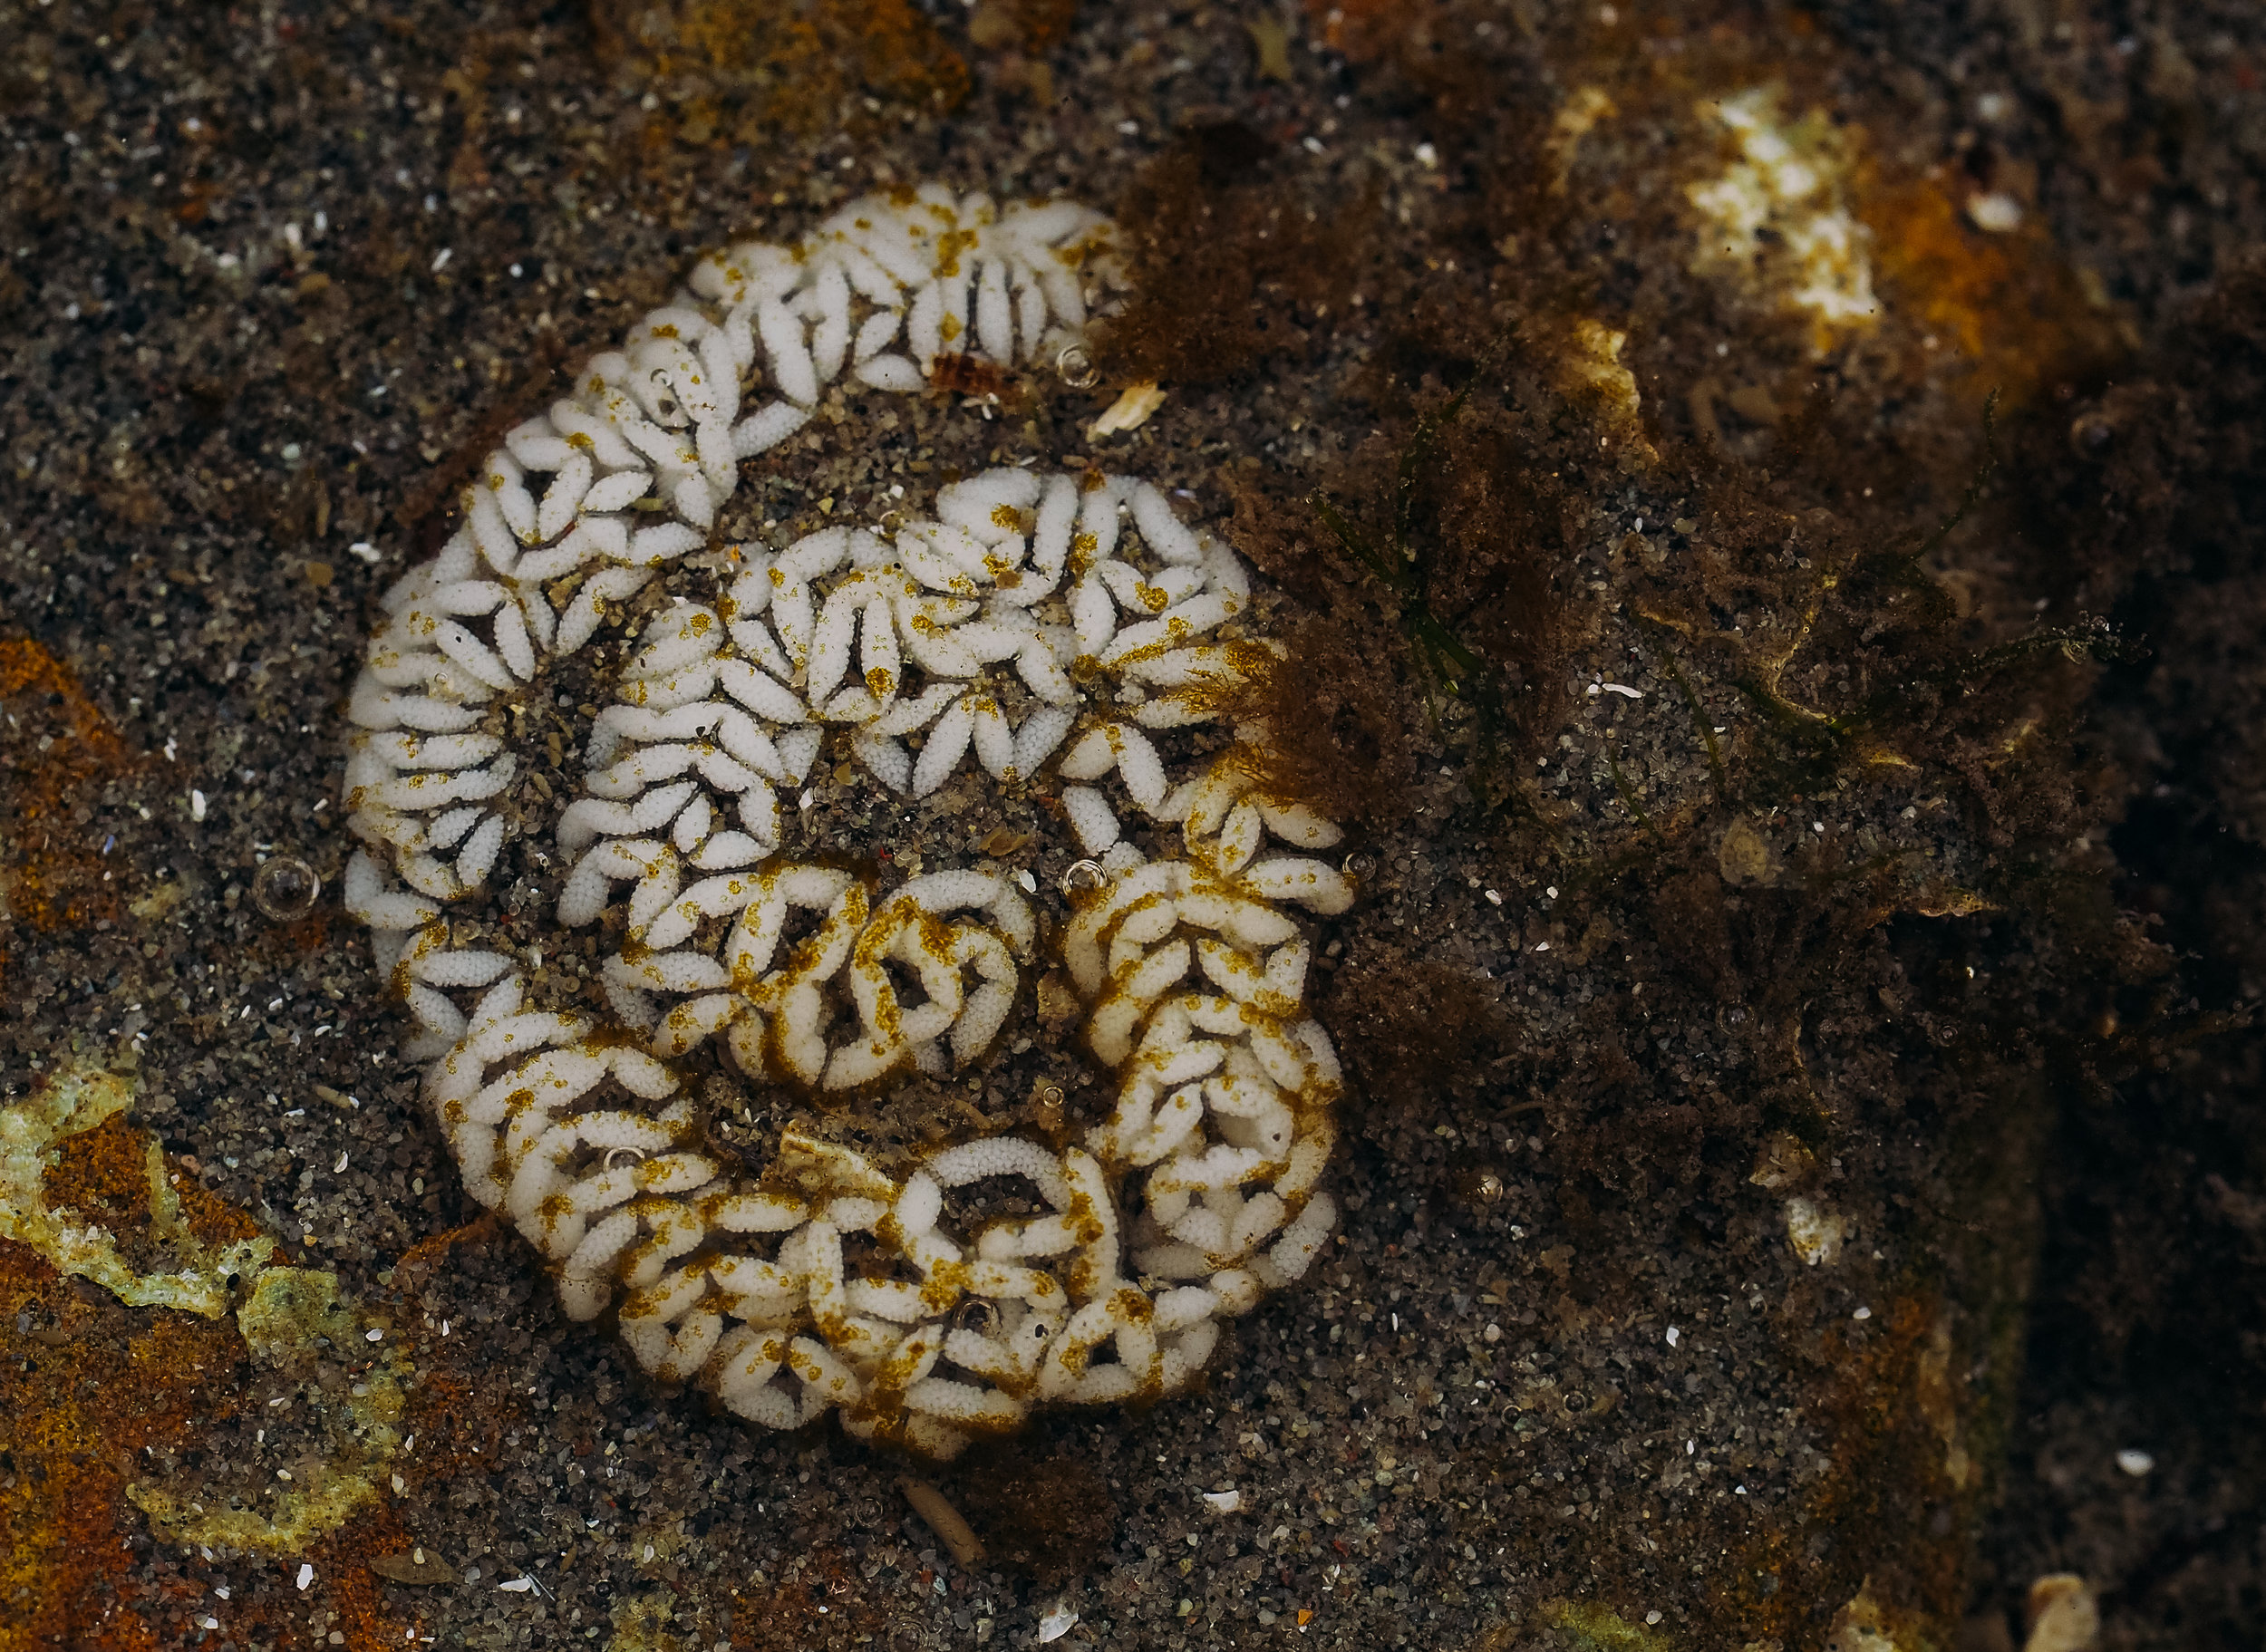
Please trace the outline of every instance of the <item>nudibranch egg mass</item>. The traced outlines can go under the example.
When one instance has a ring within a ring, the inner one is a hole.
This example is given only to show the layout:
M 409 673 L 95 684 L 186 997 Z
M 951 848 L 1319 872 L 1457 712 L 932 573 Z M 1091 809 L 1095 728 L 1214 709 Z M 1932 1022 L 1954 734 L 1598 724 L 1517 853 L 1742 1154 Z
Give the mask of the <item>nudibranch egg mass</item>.
M 795 246 L 744 245 L 700 261 L 685 291 L 579 372 L 571 393 L 508 433 L 465 492 L 462 527 L 390 592 L 352 697 L 347 897 L 417 1025 L 408 1049 L 469 1190 L 538 1248 L 573 1318 L 615 1313 L 623 1343 L 656 1378 L 698 1385 L 740 1417 L 790 1430 L 837 1408 L 850 1433 L 948 1458 L 974 1434 L 1013 1430 L 1039 1406 L 1151 1398 L 1184 1387 L 1214 1351 L 1220 1323 L 1305 1271 L 1336 1220 L 1320 1180 L 1334 1143 L 1340 1065 L 1307 1004 L 1311 918 L 1344 911 L 1354 891 L 1325 858 L 1338 826 L 1259 781 L 1264 725 L 1217 728 L 1235 687 L 1281 652 L 1259 630 L 1244 565 L 1142 478 L 995 468 L 943 486 L 927 517 L 823 528 L 780 548 L 712 544 L 744 462 L 799 431 L 833 384 L 914 392 L 954 355 L 1008 367 L 1058 358 L 1122 285 L 1107 220 L 1070 201 L 1002 207 L 934 187 L 854 201 Z M 1115 1091 L 1091 1126 L 965 1138 L 897 1163 L 794 1129 L 759 1167 L 716 1145 L 696 1067 L 750 1093 L 871 1113 L 915 1077 L 964 1072 L 994 1049 L 1042 958 L 1035 881 L 971 865 L 920 871 L 892 886 L 797 830 L 789 813 L 828 749 L 859 783 L 902 803 L 976 773 L 1003 794 L 1045 776 L 1082 862 L 1050 947 L 1076 1000 L 1080 1041 Z M 536 960 L 479 917 L 543 750 L 525 712 L 572 673 L 592 715 L 578 791 L 550 814 L 561 935 L 602 936 L 602 1011 L 553 1003 Z

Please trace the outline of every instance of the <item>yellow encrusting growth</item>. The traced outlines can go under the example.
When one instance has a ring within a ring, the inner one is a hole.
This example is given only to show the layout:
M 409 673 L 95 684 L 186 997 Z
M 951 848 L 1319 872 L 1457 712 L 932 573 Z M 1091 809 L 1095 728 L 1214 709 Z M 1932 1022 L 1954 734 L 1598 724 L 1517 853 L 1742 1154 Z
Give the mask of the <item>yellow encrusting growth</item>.
M 1700 220 L 1693 270 L 1750 290 L 1765 304 L 1789 307 L 1809 317 L 1821 353 L 1839 335 L 1875 325 L 1882 311 L 1874 289 L 1870 232 L 1854 215 L 1847 198 L 1845 142 L 1821 111 L 1789 122 L 1776 88 L 1759 87 L 1700 105 L 1700 112 L 1729 137 L 1736 156 L 1723 172 L 1687 188 L 1686 196 Z
M 316 1398 L 328 1447 L 322 1473 L 278 1496 L 271 1516 L 247 1509 L 217 1509 L 147 1482 L 124 1483 L 121 1493 L 171 1541 L 229 1545 L 260 1553 L 289 1552 L 334 1531 L 358 1508 L 376 1498 L 379 1477 L 397 1454 L 408 1365 L 396 1347 L 369 1348 L 370 1324 L 339 1296 L 335 1275 L 283 1265 L 281 1246 L 192 1183 L 183 1187 L 155 1139 L 126 1123 L 139 1087 L 134 1077 L 79 1060 L 55 1073 L 30 1097 L 0 1108 L 0 1236 L 33 1252 L 59 1273 L 96 1284 L 125 1305 L 219 1320 L 240 1290 L 235 1327 L 255 1363 L 286 1368 L 324 1358 L 369 1362 L 347 1394 Z M 169 1252 L 179 1266 L 139 1271 L 125 1260 L 128 1248 Z
M 273 1241 L 260 1236 L 214 1245 L 197 1234 L 186 1221 L 158 1143 L 146 1137 L 147 1220 L 159 1241 L 181 1261 L 178 1268 L 137 1272 L 121 1254 L 115 1235 L 73 1209 L 51 1210 L 44 1180 L 66 1139 L 91 1131 L 130 1108 L 137 1087 L 131 1078 L 91 1065 L 73 1063 L 54 1075 L 29 1097 L 0 1107 L 0 1236 L 24 1244 L 65 1275 L 87 1279 L 131 1306 L 157 1306 L 216 1318 L 228 1309 L 230 1280 L 256 1274 L 276 1251 Z

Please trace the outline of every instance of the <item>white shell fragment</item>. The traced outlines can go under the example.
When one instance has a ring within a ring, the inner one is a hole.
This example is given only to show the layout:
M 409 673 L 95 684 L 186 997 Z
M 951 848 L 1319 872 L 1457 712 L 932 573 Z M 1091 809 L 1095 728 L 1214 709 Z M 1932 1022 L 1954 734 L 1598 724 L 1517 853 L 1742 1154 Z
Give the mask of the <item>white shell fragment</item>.
M 1107 222 L 1069 202 L 1004 208 L 932 188 L 847 207 L 794 248 L 750 244 L 701 261 L 685 292 L 584 369 L 571 395 L 512 431 L 465 493 L 463 529 L 390 592 L 353 693 L 346 896 L 419 1029 L 409 1048 L 470 1191 L 542 1251 L 570 1317 L 615 1312 L 624 1344 L 661 1381 L 695 1384 L 750 1422 L 792 1430 L 838 1410 L 847 1431 L 944 1459 L 977 1435 L 1012 1431 L 1039 1406 L 1147 1400 L 1187 1386 L 1231 1318 L 1306 1271 L 1336 1221 L 1320 1178 L 1334 1143 L 1339 1063 L 1307 1005 L 1308 915 L 1343 912 L 1353 887 L 1318 851 L 1340 840 L 1336 826 L 1254 780 L 1255 726 L 1203 738 L 1230 687 L 1280 651 L 1250 631 L 1250 578 L 1233 552 L 1135 478 L 995 469 L 944 488 L 930 517 L 825 528 L 778 551 L 749 546 L 727 596 L 669 596 L 753 457 L 794 433 L 830 382 L 917 390 L 938 355 L 979 350 L 1005 363 L 1058 353 L 1118 282 Z M 1031 873 L 936 868 L 891 886 L 787 851 L 789 821 L 828 742 L 839 740 L 878 791 L 909 802 L 952 784 L 1059 789 L 1065 849 L 1091 857 L 1057 929 L 1089 1051 L 1118 1085 L 1113 1110 L 1080 1141 L 966 1140 L 892 1176 L 857 1152 L 793 1132 L 760 1177 L 711 1152 L 689 1061 L 706 1049 L 745 1082 L 866 1106 L 915 1074 L 964 1069 L 994 1047 L 1029 987 L 1041 929 Z M 481 894 L 525 818 L 547 819 L 560 928 L 611 937 L 586 952 L 605 991 L 604 1016 L 547 1010 L 528 958 L 450 911 Z M 543 737 L 563 661 L 600 642 L 607 650 L 589 738 L 554 810 Z

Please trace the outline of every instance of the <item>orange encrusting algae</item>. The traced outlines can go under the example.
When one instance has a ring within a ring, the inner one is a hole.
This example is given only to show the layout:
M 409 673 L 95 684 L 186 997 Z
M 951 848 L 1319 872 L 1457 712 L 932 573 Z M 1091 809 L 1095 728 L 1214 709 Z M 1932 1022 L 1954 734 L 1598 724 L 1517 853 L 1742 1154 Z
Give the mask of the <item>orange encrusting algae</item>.
M 245 1587 L 240 1570 L 229 1576 L 235 1599 L 225 1606 L 167 1547 L 174 1534 L 155 1516 L 172 1463 L 210 1453 L 217 1428 L 243 1412 L 260 1356 L 234 1313 L 130 1305 L 99 1285 L 117 1279 L 94 1268 L 75 1278 L 42 1251 L 69 1238 L 59 1260 L 103 1249 L 146 1281 L 190 1280 L 210 1267 L 237 1272 L 262 1231 L 249 1215 L 205 1189 L 147 1133 L 113 1110 L 92 1127 L 59 1135 L 41 1152 L 34 1097 L 0 1135 L 15 1163 L 0 1215 L 33 1242 L 0 1236 L 0 1414 L 8 1417 L 0 1477 L 0 1651 L 69 1646 L 76 1652 L 143 1652 L 188 1644 L 212 1617 L 240 1639 L 250 1631 L 279 1647 L 327 1644 L 334 1629 L 351 1648 L 401 1645 L 411 1626 L 390 1615 L 365 1559 L 409 1544 L 391 1505 L 367 1498 L 329 1531 L 302 1531 L 290 1559 L 315 1566 L 320 1595 Z M 291 1270 L 251 1262 L 254 1272 L 272 1282 Z M 323 1632 L 308 1634 L 309 1608 L 322 1610 Z M 222 1255 L 168 1256 L 186 1246 Z
M 8 705 L 14 724 L 0 763 L 0 816 L 11 823 L 0 855 L 0 909 L 40 933 L 73 930 L 121 915 L 121 884 L 104 881 L 99 834 L 75 824 L 72 816 L 109 782 L 131 773 L 142 761 L 82 689 L 73 672 L 41 643 L 28 639 L 0 640 L 0 702 Z M 0 979 L 5 978 L 7 955 L 0 945 Z
M 151 1585 L 135 1583 L 139 1560 L 125 1541 L 141 1526 L 123 1491 L 144 1445 L 189 1438 L 194 1419 L 227 1415 L 233 1408 L 228 1375 L 247 1351 L 233 1325 L 158 1310 L 129 1310 L 105 1299 L 91 1302 L 31 1248 L 0 1238 L 0 1405 L 9 1418 L 9 1474 L 0 1482 L 0 1619 L 14 1627 L 0 1635 L 0 1647 L 69 1646 L 104 1652 L 150 1652 L 186 1638 L 178 1609 Z
M 1869 1339 L 1830 1331 L 1809 1351 L 1822 1374 L 1818 1419 L 1828 1430 L 1830 1465 L 1803 1498 L 1799 1517 L 1757 1527 L 1723 1576 L 1735 1580 L 1715 1593 L 1722 1621 L 1745 1637 L 1797 1639 L 1812 1603 L 1873 1596 L 1915 1627 L 1956 1622 L 1968 1589 L 1968 1540 L 1961 1521 L 1940 1526 L 1932 1514 L 1979 1501 L 1978 1478 L 1956 1438 L 1964 1381 L 1947 1376 L 1951 1307 L 1940 1297 L 1913 1294 L 1893 1302 Z M 1822 1551 L 1802 1540 L 1822 1531 L 1837 1540 Z
M 2009 406 L 2020 405 L 2034 389 L 2058 380 L 2096 376 L 2126 349 L 2107 308 L 2088 297 L 2082 283 L 2035 214 L 2012 234 L 1990 235 L 1970 226 L 1943 180 L 1928 178 L 1895 179 L 1876 165 L 1860 168 L 1855 188 L 1856 215 L 1873 231 L 1873 246 L 1883 291 L 1891 305 L 1903 311 L 1911 326 L 1975 363 L 1969 383 L 1975 402 L 1996 390 Z
M 55 1211 L 74 1210 L 83 1221 L 97 1223 L 112 1232 L 128 1261 L 148 1271 L 156 1263 L 136 1253 L 146 1237 L 150 1196 L 150 1137 L 119 1114 L 62 1143 L 42 1180 L 48 1206 Z M 262 1230 L 250 1216 L 211 1193 L 192 1177 L 183 1174 L 171 1158 L 160 1155 L 163 1172 L 179 1203 L 182 1222 L 197 1239 L 216 1248 L 257 1237 Z

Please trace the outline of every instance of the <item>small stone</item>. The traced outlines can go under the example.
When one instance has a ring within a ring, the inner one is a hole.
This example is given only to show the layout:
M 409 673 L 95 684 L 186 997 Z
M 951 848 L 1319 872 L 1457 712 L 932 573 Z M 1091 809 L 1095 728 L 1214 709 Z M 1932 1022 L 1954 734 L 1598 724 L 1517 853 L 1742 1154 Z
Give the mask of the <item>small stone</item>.
M 993 51 L 1010 49 L 1022 44 L 1022 27 L 1014 6 L 986 0 L 971 14 L 968 26 L 969 37 L 977 46 Z
M 1293 79 L 1294 72 L 1290 56 L 1291 31 L 1278 17 L 1247 20 L 1244 25 L 1252 42 L 1255 72 L 1260 80 L 1287 82 Z
M 1805 1264 L 1833 1266 L 1839 1259 L 1849 1224 L 1832 1208 L 1798 1196 L 1787 1202 L 1785 1215 L 1789 1242 Z
M 2023 208 L 2015 198 L 2003 192 L 1990 192 L 1971 197 L 1967 204 L 1967 215 L 1975 227 L 1988 234 L 2008 234 L 2019 227 L 2024 218 Z
M 425 1586 L 453 1582 L 456 1579 L 455 1570 L 432 1551 L 418 1544 L 406 1553 L 396 1552 L 372 1557 L 365 1563 L 372 1572 L 390 1581 L 410 1585 Z
M 1058 1026 L 1075 1019 L 1080 1012 L 1081 1007 L 1067 977 L 1059 971 L 1050 971 L 1040 979 L 1037 989 L 1037 1007 L 1040 1019 L 1049 1026 Z
M 2084 1579 L 2071 1572 L 2043 1575 L 2030 1586 L 2027 1604 L 2029 1630 L 2023 1652 L 2082 1652 L 2095 1645 L 2099 1630 L 2099 1614 L 2095 1597 Z
M 1808 1179 L 1816 1168 L 1815 1156 L 1791 1134 L 1781 1132 L 1767 1139 L 1748 1178 L 1749 1183 L 1776 1191 L 1796 1185 Z
M 1777 881 L 1773 855 L 1760 833 L 1747 819 L 1735 820 L 1724 830 L 1718 850 L 1719 870 L 1725 882 L 1736 887 L 1748 884 L 1767 885 Z

